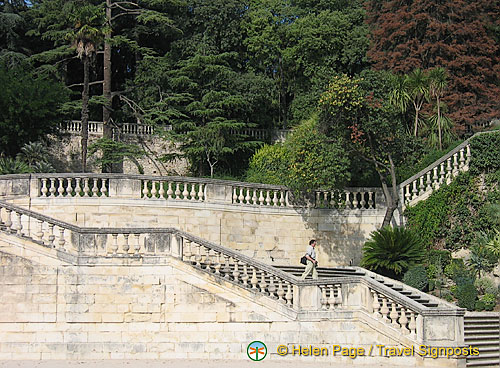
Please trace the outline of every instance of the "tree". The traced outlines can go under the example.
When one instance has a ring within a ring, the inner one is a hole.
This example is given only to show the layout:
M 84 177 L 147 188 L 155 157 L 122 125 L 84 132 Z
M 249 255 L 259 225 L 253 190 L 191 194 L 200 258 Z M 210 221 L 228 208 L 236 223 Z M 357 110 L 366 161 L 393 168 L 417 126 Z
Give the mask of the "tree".
M 437 127 L 438 133 L 439 149 L 442 150 L 442 135 L 441 112 L 441 99 L 447 86 L 447 78 L 448 78 L 446 70 L 443 68 L 434 68 L 429 73 L 429 92 L 430 96 L 436 98 L 437 116 Z
M 397 190 L 396 173 L 396 166 L 401 165 L 415 146 L 416 140 L 406 134 L 405 124 L 394 108 L 389 102 L 390 86 L 388 74 L 372 73 L 364 73 L 365 78 L 352 78 L 345 75 L 334 77 L 319 101 L 322 109 L 322 118 L 320 123 L 324 132 L 332 139 L 339 139 L 339 137 L 347 142 L 349 151 L 362 157 L 373 165 L 380 179 L 387 205 L 387 210 L 381 227 L 389 225 L 394 213 L 399 204 L 399 195 Z
M 16 155 L 25 143 L 36 141 L 46 135 L 54 132 L 64 118 L 59 109 L 69 99 L 69 93 L 62 83 L 36 73 L 26 61 L 19 65 L 9 65 L 4 61 L 0 61 L 0 109 L 0 152 L 12 157 Z
M 472 2 L 463 0 L 438 2 L 429 0 L 415 1 L 383 1 L 371 0 L 366 3 L 367 21 L 371 30 L 370 34 L 371 44 L 368 55 L 377 70 L 390 70 L 397 73 L 409 73 L 417 67 L 425 71 L 438 67 L 445 68 L 449 74 L 449 86 L 447 95 L 442 100 L 448 105 L 451 119 L 456 123 L 459 130 L 463 133 L 467 126 L 479 126 L 498 114 L 500 102 L 497 97 L 500 93 L 500 46 L 498 38 L 500 3 L 496 1 L 481 0 Z
M 414 136 L 417 137 L 418 132 L 419 114 L 423 104 L 427 98 L 428 94 L 428 75 L 421 70 L 417 68 L 410 73 L 407 78 L 408 93 L 412 103 L 415 110 L 414 130 L 413 131 Z

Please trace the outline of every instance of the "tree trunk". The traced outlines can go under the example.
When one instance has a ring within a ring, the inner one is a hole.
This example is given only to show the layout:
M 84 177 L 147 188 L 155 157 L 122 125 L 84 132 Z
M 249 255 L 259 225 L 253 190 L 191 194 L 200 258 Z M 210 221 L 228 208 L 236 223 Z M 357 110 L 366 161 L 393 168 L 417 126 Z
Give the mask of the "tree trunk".
M 414 136 L 417 137 L 418 127 L 418 121 L 419 109 L 416 108 L 415 110 L 416 112 L 414 126 Z
M 83 55 L 83 62 L 84 76 L 82 96 L 81 124 L 81 137 L 82 159 L 82 171 L 85 172 L 87 171 L 87 157 L 88 135 L 89 107 L 88 109 L 89 95 L 89 75 L 90 61 L 87 55 Z
M 111 72 L 111 33 L 105 34 L 103 61 L 103 96 L 105 99 L 105 104 L 103 107 L 103 138 L 113 139 L 110 119 L 110 115 L 112 106 L 111 87 L 111 81 L 112 77 Z M 106 19 L 109 27 L 111 25 L 111 18 L 112 14 L 111 9 L 111 0 L 106 0 Z M 103 172 L 111 172 L 111 165 L 103 165 Z
M 380 170 L 380 169 L 376 163 L 376 169 L 379 176 L 381 180 L 383 192 L 386 200 L 387 208 L 381 227 L 389 226 L 395 211 L 398 207 L 399 203 L 399 197 L 397 191 L 396 179 L 395 166 L 391 155 L 389 155 L 390 168 L 391 182 L 392 180 L 391 190 L 389 190 L 387 183 L 386 177 Z
M 439 149 L 442 150 L 442 138 L 441 123 L 440 104 L 440 99 L 438 95 L 437 97 L 437 111 L 438 117 L 437 115 L 438 123 L 438 131 L 439 145 Z

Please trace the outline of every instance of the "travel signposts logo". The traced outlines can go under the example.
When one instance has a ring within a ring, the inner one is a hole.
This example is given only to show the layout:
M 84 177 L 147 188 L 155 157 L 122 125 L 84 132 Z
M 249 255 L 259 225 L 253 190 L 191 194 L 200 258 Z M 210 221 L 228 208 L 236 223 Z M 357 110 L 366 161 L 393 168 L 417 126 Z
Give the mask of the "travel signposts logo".
M 250 359 L 254 361 L 260 361 L 264 359 L 266 357 L 267 353 L 267 348 L 265 344 L 259 341 L 253 341 L 248 345 L 247 350 L 247 354 Z

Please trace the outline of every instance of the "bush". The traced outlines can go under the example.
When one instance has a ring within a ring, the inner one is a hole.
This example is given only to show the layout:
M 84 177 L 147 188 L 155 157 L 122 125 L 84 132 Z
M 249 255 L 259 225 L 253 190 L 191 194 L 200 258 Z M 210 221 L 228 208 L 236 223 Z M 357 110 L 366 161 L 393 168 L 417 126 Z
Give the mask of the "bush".
M 401 227 L 392 228 L 388 226 L 371 233 L 371 238 L 364 244 L 361 265 L 367 268 L 384 274 L 390 277 L 397 277 L 402 274 L 412 266 L 421 262 L 425 255 L 424 249 L 420 240 L 412 230 Z
M 500 160 L 498 159 L 500 156 L 500 132 L 495 132 L 491 133 L 487 133 L 476 136 L 470 140 L 471 151 L 471 155 L 470 169 L 473 174 L 478 174 L 484 172 L 492 172 L 500 169 Z
M 470 311 L 474 310 L 476 302 L 477 296 L 477 290 L 471 282 L 462 282 L 464 283 L 457 284 L 456 295 L 459 307 L 464 308 Z
M 427 266 L 426 270 L 426 274 L 428 278 L 429 279 L 433 279 L 437 277 L 441 270 L 439 269 L 437 265 L 433 264 L 431 264 Z
M 430 265 L 435 265 L 439 268 L 440 266 L 443 270 L 451 261 L 451 253 L 446 250 L 442 250 L 432 249 L 427 252 L 427 263 Z
M 422 291 L 426 289 L 429 283 L 429 279 L 428 279 L 425 267 L 421 265 L 418 265 L 411 268 L 405 273 L 403 278 L 403 282 L 408 285 Z
M 259 183 L 280 185 L 285 183 L 286 179 L 285 179 L 287 168 L 286 150 L 282 144 L 277 144 L 273 145 L 265 145 L 255 152 L 250 161 L 246 179 L 249 182 Z
M 463 259 L 452 259 L 450 263 L 445 267 L 444 272 L 445 276 L 446 276 L 456 282 L 458 281 L 456 280 L 463 278 L 467 278 L 471 279 L 470 272 L 465 265 Z
M 480 300 L 484 306 L 484 309 L 487 311 L 491 311 L 495 308 L 496 304 L 496 297 L 494 294 L 490 294 L 488 293 L 483 296 L 482 296 Z
M 474 284 L 476 288 L 480 294 L 492 294 L 496 296 L 498 295 L 498 289 L 495 285 L 494 281 L 492 279 L 485 277 L 478 279 L 475 280 Z

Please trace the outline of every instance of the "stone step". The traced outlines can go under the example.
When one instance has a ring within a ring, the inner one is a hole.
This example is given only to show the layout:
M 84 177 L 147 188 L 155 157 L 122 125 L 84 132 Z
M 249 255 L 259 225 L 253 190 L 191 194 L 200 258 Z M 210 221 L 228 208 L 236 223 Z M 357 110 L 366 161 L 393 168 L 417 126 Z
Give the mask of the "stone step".
M 488 360 L 480 361 L 471 361 L 467 360 L 466 366 L 469 367 L 498 367 L 500 362 L 500 359 L 486 359 Z
M 495 335 L 499 336 L 499 329 L 497 328 L 471 328 L 466 326 L 465 329 L 465 331 L 466 335 L 470 335 L 487 334 L 492 334 L 490 335 L 497 334 Z
M 478 335 L 476 334 L 474 335 L 466 334 L 464 338 L 464 339 L 466 342 L 470 341 L 481 340 L 485 341 L 488 340 L 492 340 L 496 339 L 498 342 L 499 336 L 498 334 L 482 334 Z

